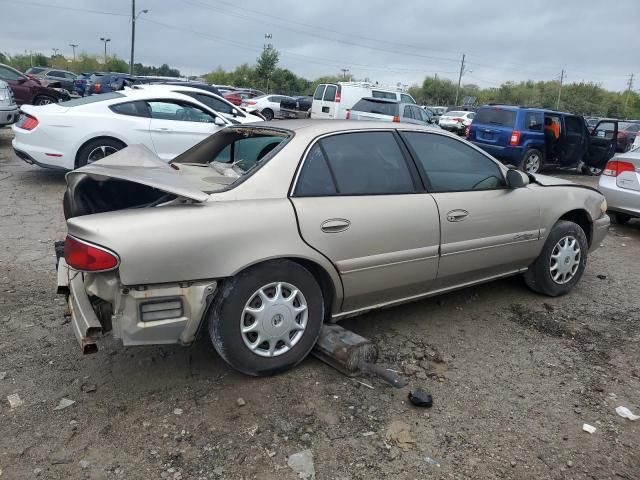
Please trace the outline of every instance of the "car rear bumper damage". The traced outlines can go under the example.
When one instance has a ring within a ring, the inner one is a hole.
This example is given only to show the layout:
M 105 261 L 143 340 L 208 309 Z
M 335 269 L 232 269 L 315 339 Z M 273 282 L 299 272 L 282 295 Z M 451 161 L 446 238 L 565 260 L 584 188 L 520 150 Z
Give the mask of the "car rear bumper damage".
M 58 293 L 67 294 L 70 319 L 73 330 L 83 353 L 92 353 L 98 351 L 97 343 L 101 334 L 111 331 L 125 345 L 170 344 L 176 343 L 189 344 L 194 340 L 216 291 L 217 281 L 182 282 L 177 284 L 145 285 L 129 287 L 121 285 L 116 272 L 106 272 L 95 274 L 79 272 L 67 266 L 64 258 L 60 258 L 58 265 Z

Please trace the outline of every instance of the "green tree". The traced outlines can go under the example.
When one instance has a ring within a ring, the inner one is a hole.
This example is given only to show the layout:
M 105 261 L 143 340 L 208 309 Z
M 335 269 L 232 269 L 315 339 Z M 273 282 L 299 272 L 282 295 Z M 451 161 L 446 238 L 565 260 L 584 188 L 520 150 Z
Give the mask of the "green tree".
M 268 91 L 270 81 L 276 71 L 279 59 L 279 53 L 274 48 L 266 48 L 258 58 L 255 68 L 255 74 L 259 83 L 264 89 Z

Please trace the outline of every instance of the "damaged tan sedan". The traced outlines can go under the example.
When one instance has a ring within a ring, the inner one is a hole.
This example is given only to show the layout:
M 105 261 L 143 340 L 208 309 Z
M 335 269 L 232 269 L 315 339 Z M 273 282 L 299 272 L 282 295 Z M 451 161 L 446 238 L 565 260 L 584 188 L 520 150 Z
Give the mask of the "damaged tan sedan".
M 401 124 L 301 120 L 224 128 L 167 164 L 142 147 L 135 145 L 68 174 L 64 203 L 68 232 L 58 270 L 59 291 L 68 294 L 74 332 L 84 352 L 96 351 L 100 335 L 110 331 L 126 345 L 191 343 L 200 332 L 208 333 L 217 352 L 234 368 L 251 375 L 268 375 L 290 368 L 305 358 L 316 342 L 322 323 L 520 273 L 531 290 L 553 296 L 569 293 L 583 275 L 589 252 L 598 246 L 609 228 L 605 199 L 597 191 L 557 179 L 510 170 L 473 145 L 440 130 Z

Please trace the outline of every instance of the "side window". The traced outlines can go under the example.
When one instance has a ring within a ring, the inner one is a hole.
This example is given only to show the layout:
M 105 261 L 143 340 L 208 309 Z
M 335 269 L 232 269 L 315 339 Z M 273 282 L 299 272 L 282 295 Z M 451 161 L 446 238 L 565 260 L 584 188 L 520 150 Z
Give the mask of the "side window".
M 584 122 L 580 118 L 573 116 L 565 116 L 565 134 L 573 134 L 582 135 L 584 128 L 583 129 Z
M 326 101 L 331 101 L 331 102 L 335 101 L 336 94 L 337 90 L 337 86 L 333 85 L 327 85 L 324 93 L 323 100 Z
M 232 106 L 221 100 L 212 96 L 204 94 L 188 91 L 182 91 L 178 93 L 181 93 L 187 95 L 197 100 L 211 108 L 216 111 L 227 114 L 232 114 L 234 110 Z
M 20 78 L 20 74 L 13 70 L 8 68 L 2 67 L 0 65 L 0 79 L 11 80 L 17 80 Z
M 325 157 L 318 143 L 316 143 L 309 152 L 307 156 L 299 177 L 296 187 L 295 196 L 322 196 L 337 195 L 337 190 Z
M 419 107 L 415 106 L 412 106 L 411 108 L 413 112 L 414 116 L 415 119 L 419 121 L 426 122 L 427 122 L 425 111 Z
M 403 116 L 406 118 L 413 119 L 415 118 L 414 113 L 411 107 L 407 105 L 404 108 Z
M 141 101 L 137 101 L 135 102 L 129 102 L 112 105 L 109 108 L 114 112 L 123 115 L 143 117 L 149 117 L 149 112 L 146 103 Z
M 429 180 L 431 192 L 444 192 L 484 190 L 503 188 L 505 184 L 502 172 L 496 164 L 484 155 L 460 141 L 443 135 L 413 132 L 404 132 L 404 136 L 413 150 Z
M 70 80 L 72 80 L 76 79 L 77 75 L 76 75 L 72 73 L 64 73 L 64 77 Z
M 406 103 L 415 104 L 415 102 L 411 96 L 407 94 L 401 94 L 401 102 Z
M 313 98 L 315 100 L 322 100 L 326 84 L 321 84 L 319 85 L 318 85 L 315 91 Z
M 357 133 L 340 134 L 325 138 L 320 141 L 326 155 L 328 166 L 335 179 L 338 195 L 368 195 L 413 193 L 415 189 L 411 175 L 404 157 L 392 132 L 359 132 Z
M 599 138 L 612 139 L 614 134 L 615 128 L 615 122 L 611 121 L 602 121 L 598 123 L 598 124 L 592 135 Z
M 215 117 L 195 106 L 186 103 L 165 101 L 147 101 L 150 109 L 151 118 L 156 119 L 205 123 L 213 123 Z
M 543 116 L 542 112 L 526 112 L 524 119 L 525 123 L 524 125 L 526 130 L 537 131 L 543 131 Z

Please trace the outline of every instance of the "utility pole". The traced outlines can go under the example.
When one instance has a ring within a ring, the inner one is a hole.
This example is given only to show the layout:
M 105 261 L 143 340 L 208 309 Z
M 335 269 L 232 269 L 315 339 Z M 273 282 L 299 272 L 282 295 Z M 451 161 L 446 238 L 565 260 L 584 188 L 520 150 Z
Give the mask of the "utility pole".
M 560 101 L 561 97 L 561 93 L 563 84 L 563 81 L 565 76 L 565 72 L 564 68 L 561 72 L 559 87 L 558 95 L 557 100 L 556 110 L 559 110 Z
M 265 33 L 264 38 L 265 38 L 265 42 L 263 46 L 263 50 L 269 50 L 273 49 L 273 44 L 269 43 L 268 43 L 272 38 L 272 34 L 270 33 Z
M 134 61 L 135 39 L 135 31 L 136 21 L 139 16 L 144 13 L 144 14 L 148 13 L 148 9 L 144 9 L 136 14 L 135 9 L 135 0 L 132 0 L 131 21 L 131 44 L 130 59 L 129 72 L 132 76 L 134 73 Z
M 54 48 L 52 49 L 54 53 L 53 57 L 57 56 L 57 52 L 60 50 L 58 48 Z
M 630 93 L 632 89 L 633 85 L 633 83 L 634 73 L 632 73 L 627 84 L 628 86 L 626 94 L 624 109 L 624 113 L 626 119 L 627 116 L 627 108 L 629 100 Z
M 100 37 L 100 39 L 104 44 L 104 63 L 105 67 L 107 63 L 107 43 L 111 41 L 111 39 L 110 38 Z
M 76 57 L 76 49 L 78 46 L 78 44 L 69 44 L 70 48 L 71 46 L 73 50 L 73 60 L 75 63 Z
M 465 54 L 463 54 L 462 57 L 461 65 L 460 69 L 458 82 L 456 91 L 455 104 L 457 107 L 458 103 L 459 93 L 461 84 L 461 80 L 464 73 L 465 61 Z
M 347 78 L 347 74 L 350 70 L 347 68 L 343 68 L 341 69 L 340 69 L 343 74 L 343 78 L 346 82 Z

